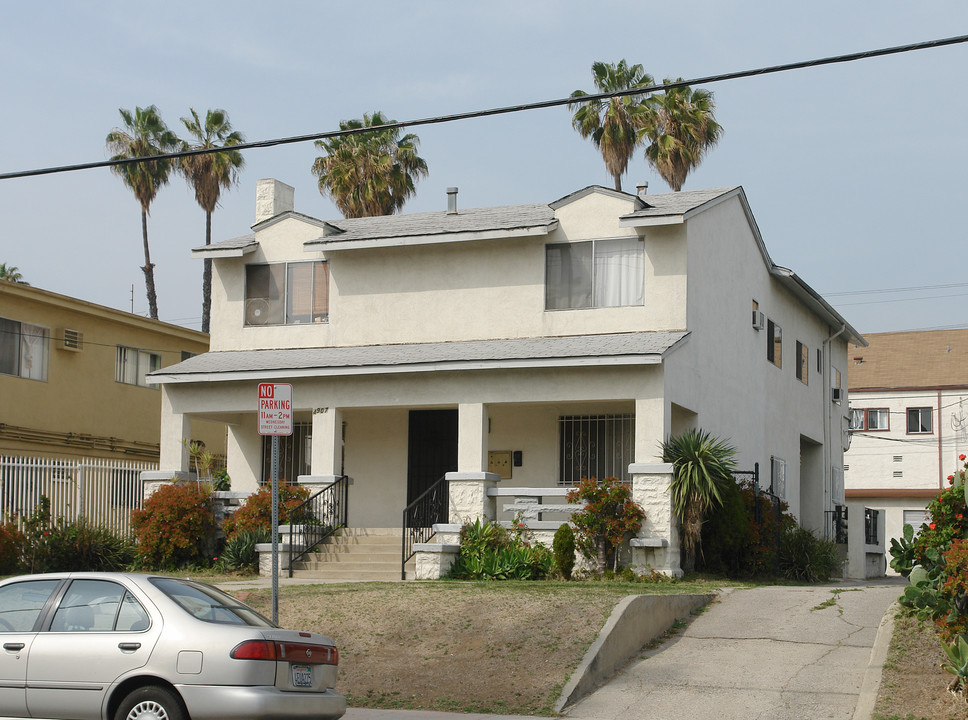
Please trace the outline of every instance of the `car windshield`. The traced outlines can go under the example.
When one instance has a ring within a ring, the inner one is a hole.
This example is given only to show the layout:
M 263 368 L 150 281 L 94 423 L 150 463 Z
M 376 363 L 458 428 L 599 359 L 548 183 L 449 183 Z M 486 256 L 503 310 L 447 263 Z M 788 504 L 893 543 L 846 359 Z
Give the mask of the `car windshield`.
M 163 592 L 187 612 L 200 620 L 217 623 L 275 628 L 276 625 L 253 609 L 241 603 L 231 596 L 211 586 L 193 581 L 159 577 L 150 579 L 151 583 Z

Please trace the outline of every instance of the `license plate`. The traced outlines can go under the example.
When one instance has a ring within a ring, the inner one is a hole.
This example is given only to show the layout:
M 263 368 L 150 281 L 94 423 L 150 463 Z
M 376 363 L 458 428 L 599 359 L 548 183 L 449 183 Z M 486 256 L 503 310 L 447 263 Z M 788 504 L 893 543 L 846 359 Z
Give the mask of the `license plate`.
M 292 666 L 292 684 L 296 687 L 312 687 L 313 683 L 313 675 L 311 666 Z

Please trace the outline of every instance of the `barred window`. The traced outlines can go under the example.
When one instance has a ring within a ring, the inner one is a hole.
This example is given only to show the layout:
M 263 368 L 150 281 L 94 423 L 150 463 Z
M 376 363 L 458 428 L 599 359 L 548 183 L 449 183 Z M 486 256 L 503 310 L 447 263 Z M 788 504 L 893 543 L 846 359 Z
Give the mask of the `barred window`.
M 634 458 L 634 417 L 630 414 L 619 415 L 565 416 L 559 417 L 559 485 L 571 485 L 579 483 L 582 478 L 593 477 L 600 479 L 614 477 L 626 482 L 630 480 L 628 469 Z

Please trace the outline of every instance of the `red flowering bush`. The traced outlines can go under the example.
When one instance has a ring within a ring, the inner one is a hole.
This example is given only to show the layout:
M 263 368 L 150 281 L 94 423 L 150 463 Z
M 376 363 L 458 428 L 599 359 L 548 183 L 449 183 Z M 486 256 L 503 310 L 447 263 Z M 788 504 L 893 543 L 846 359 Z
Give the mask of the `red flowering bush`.
M 644 509 L 632 500 L 630 486 L 613 477 L 604 479 L 600 482 L 595 478 L 583 478 L 578 487 L 568 492 L 567 498 L 570 503 L 584 503 L 584 507 L 571 515 L 571 522 L 575 527 L 580 547 L 585 555 L 596 560 L 599 573 L 603 572 L 610 556 L 612 560 L 612 570 L 618 570 L 615 549 L 628 537 L 638 532 L 645 518 Z
M 142 508 L 132 511 L 131 524 L 137 543 L 136 555 L 139 562 L 144 566 L 155 569 L 173 569 L 191 564 L 208 562 L 214 534 L 216 528 L 211 497 L 204 487 L 195 483 L 181 483 L 162 486 L 145 501 Z
M 14 523 L 6 522 L 0 525 L 0 575 L 8 575 L 18 573 L 22 568 L 22 551 L 27 539 Z
M 222 522 L 222 529 L 228 541 L 240 532 L 271 532 L 272 496 L 271 485 L 267 484 L 248 497 L 244 505 Z M 279 524 L 311 524 L 314 520 L 311 511 L 305 510 L 294 516 L 292 512 L 308 498 L 309 494 L 307 489 L 299 486 L 279 485 Z
M 942 491 L 926 506 L 931 520 L 920 528 L 920 532 L 913 542 L 915 564 L 926 565 L 928 561 L 927 552 L 931 547 L 941 552 L 948 548 L 954 539 L 968 537 L 968 523 L 965 519 L 968 515 L 964 490 L 964 485 L 949 486 Z

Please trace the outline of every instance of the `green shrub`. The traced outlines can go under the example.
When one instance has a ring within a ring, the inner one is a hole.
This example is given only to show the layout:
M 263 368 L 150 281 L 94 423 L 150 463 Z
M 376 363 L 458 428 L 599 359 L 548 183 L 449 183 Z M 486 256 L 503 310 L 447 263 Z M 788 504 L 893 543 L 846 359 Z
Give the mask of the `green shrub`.
M 797 526 L 785 529 L 781 536 L 778 558 L 778 569 L 782 577 L 792 580 L 810 582 L 826 581 L 836 573 L 839 567 L 836 545 L 833 541 L 818 537 L 808 529 Z
M 0 525 L 0 575 L 9 575 L 18 573 L 24 569 L 22 551 L 27 540 L 24 535 L 13 522 L 6 522 Z
M 500 524 L 478 520 L 463 526 L 460 535 L 461 549 L 448 574 L 449 578 L 471 580 L 534 580 L 546 578 L 553 567 L 553 557 L 548 549 L 531 541 L 522 523 L 516 523 L 514 532 L 510 532 Z
M 576 547 L 574 533 L 571 527 L 568 523 L 563 523 L 554 534 L 552 546 L 554 559 L 554 566 L 566 580 L 570 580 L 575 562 L 575 553 Z
M 214 491 L 229 491 L 231 488 L 230 476 L 226 470 L 219 470 L 212 478 L 212 487 Z
M 82 518 L 69 523 L 60 518 L 55 524 L 47 537 L 45 570 L 51 572 L 84 571 L 121 571 L 128 567 L 135 559 L 135 547 L 131 541 L 105 528 L 92 525 L 86 520 Z
M 227 543 L 238 532 L 271 532 L 272 498 L 272 486 L 267 484 L 247 498 L 245 504 L 222 522 L 222 529 L 225 534 Z M 297 515 L 293 515 L 293 511 L 309 497 L 308 489 L 297 486 L 280 485 L 278 501 L 279 524 L 312 524 L 316 521 L 307 507 Z
M 259 556 L 255 546 L 260 543 L 266 543 L 271 542 L 271 530 L 243 531 L 236 532 L 231 538 L 227 540 L 220 556 L 221 563 L 227 570 L 245 572 L 258 570 Z
M 929 522 L 922 525 L 918 535 L 913 542 L 913 564 L 927 565 L 927 551 L 932 548 L 942 552 L 949 547 L 954 539 L 968 537 L 968 509 L 965 498 L 965 488 L 961 485 L 954 485 L 943 490 L 928 504 L 926 509 L 930 517 Z
M 703 527 L 701 546 L 700 566 L 709 572 L 722 573 L 730 577 L 745 578 L 777 575 L 777 555 L 783 534 L 796 526 L 796 521 L 787 511 L 786 502 L 775 507 L 769 496 L 756 492 L 753 483 L 743 481 L 725 488 L 723 494 L 723 508 L 709 517 Z
M 211 498 L 205 488 L 195 483 L 165 484 L 146 499 L 142 508 L 132 512 L 131 521 L 132 529 L 137 541 L 136 558 L 143 566 L 155 569 L 173 569 L 193 564 L 206 564 L 210 561 L 209 552 L 216 527 Z

